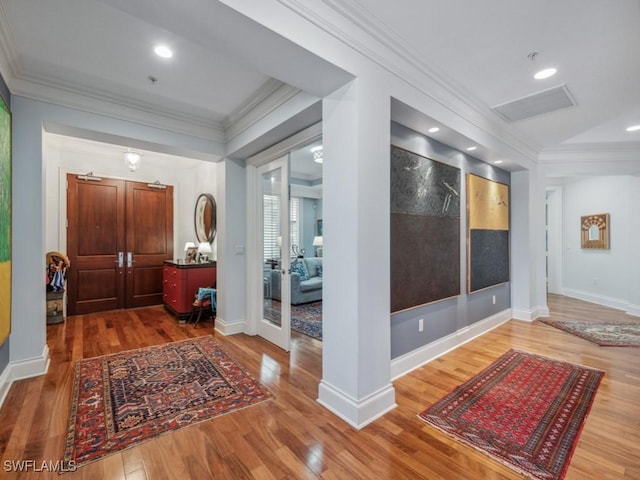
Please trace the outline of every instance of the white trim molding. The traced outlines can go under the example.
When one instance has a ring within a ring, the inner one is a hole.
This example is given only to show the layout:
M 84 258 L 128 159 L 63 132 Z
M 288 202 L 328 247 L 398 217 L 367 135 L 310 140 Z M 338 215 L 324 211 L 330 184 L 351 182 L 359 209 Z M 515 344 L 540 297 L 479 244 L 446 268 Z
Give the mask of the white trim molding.
M 540 317 L 549 317 L 550 313 L 547 306 L 537 306 L 530 310 L 520 309 L 512 309 L 512 317 L 513 319 L 531 322 L 535 320 Z
M 578 290 L 564 288 L 564 295 L 573 298 L 596 304 L 605 306 L 619 310 L 625 311 L 631 315 L 635 315 L 640 316 L 640 306 L 632 305 L 627 301 L 623 299 L 619 299 L 602 295 L 595 294 Z M 633 311 L 637 312 L 636 314 L 632 313 Z
M 626 313 L 629 315 L 633 316 L 640 317 L 640 305 L 628 304 L 627 306 Z
M 356 399 L 350 396 L 333 386 L 322 380 L 319 386 L 319 395 L 317 401 L 326 408 L 352 426 L 357 429 L 361 429 L 378 418 L 392 410 L 398 405 L 395 402 L 395 390 L 391 384 L 361 399 Z
M 217 316 L 215 319 L 215 331 L 220 333 L 225 336 L 238 334 L 246 332 L 247 324 L 245 320 L 231 322 L 227 322 L 222 318 Z
M 396 358 L 391 361 L 391 378 L 394 380 L 431 361 L 478 337 L 503 324 L 512 319 L 512 309 L 506 309 L 471 325 L 450 334 L 413 351 Z
M 41 356 L 9 363 L 0 377 L 0 406 L 1 408 L 14 381 L 21 380 L 46 374 L 47 373 L 50 362 L 48 345 L 45 345 Z

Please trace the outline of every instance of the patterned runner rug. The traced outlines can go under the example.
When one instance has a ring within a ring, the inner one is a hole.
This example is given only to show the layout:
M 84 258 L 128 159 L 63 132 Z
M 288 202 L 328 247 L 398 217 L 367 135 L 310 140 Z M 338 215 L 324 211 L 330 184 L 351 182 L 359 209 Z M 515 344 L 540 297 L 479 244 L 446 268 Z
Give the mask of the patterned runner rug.
M 420 414 L 419 418 L 425 422 L 504 464 L 531 479 L 558 480 L 564 477 L 572 454 L 604 372 L 586 368 L 536 355 L 510 350 L 491 365 Z
M 79 466 L 136 445 L 159 435 L 261 402 L 269 398 L 268 392 L 225 353 L 211 336 L 197 338 L 82 360 L 76 363 L 72 404 L 64 460 L 73 461 Z
M 598 323 L 567 321 L 562 321 L 547 319 L 540 319 L 541 322 L 602 346 L 640 347 L 640 324 L 636 323 Z

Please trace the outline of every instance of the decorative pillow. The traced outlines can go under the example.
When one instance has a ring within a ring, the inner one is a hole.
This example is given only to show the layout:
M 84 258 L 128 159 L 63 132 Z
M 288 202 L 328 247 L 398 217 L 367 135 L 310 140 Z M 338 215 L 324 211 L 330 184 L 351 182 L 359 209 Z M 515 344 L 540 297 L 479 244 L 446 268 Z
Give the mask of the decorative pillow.
M 309 274 L 305 265 L 304 262 L 296 262 L 291 265 L 291 272 L 294 273 L 298 273 L 300 276 L 300 280 L 302 281 L 309 280 Z
M 322 277 L 323 275 L 323 265 L 321 264 L 317 264 L 316 267 L 317 276 Z

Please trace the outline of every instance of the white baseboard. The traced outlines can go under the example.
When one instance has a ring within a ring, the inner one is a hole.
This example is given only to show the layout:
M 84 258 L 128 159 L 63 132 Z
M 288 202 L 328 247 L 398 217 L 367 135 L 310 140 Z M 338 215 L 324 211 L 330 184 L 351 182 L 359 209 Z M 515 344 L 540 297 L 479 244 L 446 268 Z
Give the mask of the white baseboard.
M 48 345 L 45 345 L 41 356 L 14 362 L 10 362 L 0 377 L 0 407 L 2 406 L 13 382 L 19 380 L 25 379 L 46 374 L 47 373 L 50 361 Z
M 319 396 L 317 401 L 326 408 L 355 428 L 359 430 L 396 407 L 395 398 L 395 390 L 391 384 L 362 399 L 355 399 L 323 380 L 322 380 L 319 386 Z
M 413 351 L 392 360 L 391 365 L 391 376 L 392 380 L 398 378 L 471 340 L 501 325 L 512 318 L 512 312 L 510 308 L 475 323 L 463 329 L 457 331 Z
M 519 320 L 531 322 L 535 320 L 540 317 L 549 317 L 550 313 L 548 308 L 545 304 L 545 306 L 537 306 L 530 310 L 521 309 L 515 308 L 512 309 L 512 318 Z
M 11 364 L 8 364 L 0 376 L 0 408 L 1 408 L 8 393 L 10 389 L 12 383 L 11 376 Z
M 601 305 L 620 310 L 627 311 L 631 305 L 626 300 L 614 298 L 582 291 L 564 288 L 564 295 L 569 297 L 574 298 L 596 304 Z M 634 306 L 639 308 L 638 306 Z
M 626 313 L 629 315 L 640 317 L 640 305 L 628 304 L 626 309 Z
M 216 317 L 215 322 L 215 331 L 220 333 L 225 336 L 237 334 L 245 332 L 246 328 L 246 322 L 244 321 L 226 322 L 222 317 Z

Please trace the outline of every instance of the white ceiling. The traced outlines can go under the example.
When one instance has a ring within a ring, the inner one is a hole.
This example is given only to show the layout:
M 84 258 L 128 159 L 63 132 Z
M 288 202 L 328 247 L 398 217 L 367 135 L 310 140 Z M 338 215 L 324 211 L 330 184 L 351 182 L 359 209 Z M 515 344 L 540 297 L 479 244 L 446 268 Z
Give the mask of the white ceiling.
M 486 108 L 512 101 L 564 83 L 575 99 L 577 106 L 514 122 L 513 125 L 536 150 L 577 142 L 617 142 L 640 141 L 640 133 L 631 135 L 624 130 L 628 125 L 640 123 L 640 2 L 636 0 L 486 0 L 479 2 L 466 0 L 434 1 L 396 0 L 366 2 L 366 8 L 409 46 L 413 53 L 457 90 L 464 93 Z M 546 66 L 554 66 L 559 72 L 547 80 L 534 80 L 533 73 Z M 533 61 L 529 60 L 528 53 L 539 52 Z
M 250 42 L 233 34 L 246 27 L 245 18 L 214 0 L 55 0 L 0 0 L 0 47 L 9 67 L 2 69 L 13 92 L 28 95 L 34 88 L 80 93 L 144 111 L 165 113 L 168 117 L 186 119 L 224 133 L 253 102 L 285 81 L 295 87 L 313 85 L 306 91 L 320 97 L 347 77 L 325 65 L 326 75 L 318 75 L 313 67 L 322 63 L 319 58 L 307 63 L 298 49 L 259 30 L 252 31 Z M 390 38 L 489 118 L 498 119 L 490 108 L 564 83 L 578 105 L 509 124 L 519 139 L 538 152 L 569 145 L 587 148 L 591 144 L 640 144 L 640 132 L 626 133 L 625 127 L 640 123 L 640 0 L 453 0 L 445 1 L 427 0 L 330 0 L 331 4 L 347 6 L 361 18 L 361 25 L 375 25 L 380 38 Z M 281 41 L 270 58 L 260 58 L 252 51 L 251 42 Z M 468 140 L 445 128 L 433 137 L 462 150 Z M 160 59 L 151 52 L 154 43 L 167 43 L 176 53 L 171 60 Z M 549 65 L 558 68 L 558 75 L 539 82 L 532 78 L 535 69 Z M 488 161 L 493 157 L 480 146 L 477 156 Z M 528 60 L 528 53 L 539 52 L 534 61 Z M 153 84 L 148 77 L 158 78 Z

